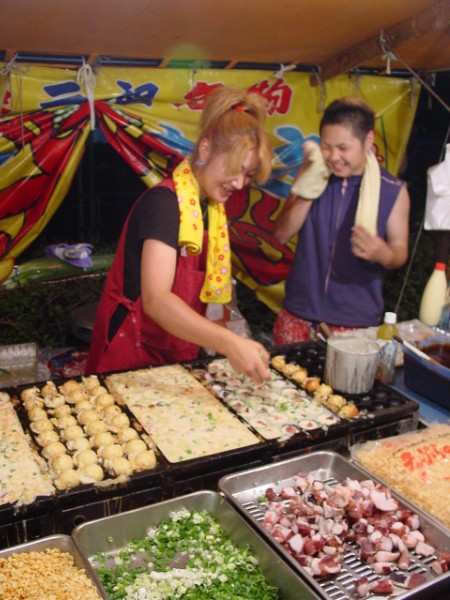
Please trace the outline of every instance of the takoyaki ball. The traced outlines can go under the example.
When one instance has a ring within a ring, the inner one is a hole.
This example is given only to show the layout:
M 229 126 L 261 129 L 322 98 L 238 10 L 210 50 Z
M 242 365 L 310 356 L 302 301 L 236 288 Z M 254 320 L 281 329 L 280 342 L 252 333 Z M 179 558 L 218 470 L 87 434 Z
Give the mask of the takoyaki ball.
M 66 429 L 73 426 L 77 425 L 77 420 L 71 415 L 66 415 L 56 419 L 56 426 L 60 429 Z
M 123 413 L 114 417 L 111 421 L 111 427 L 118 431 L 118 430 L 128 428 L 130 425 L 130 421 L 128 417 L 125 413 Z
M 134 440 L 137 440 L 138 436 L 138 434 L 136 430 L 131 427 L 124 427 L 126 428 L 121 428 L 117 433 L 117 439 L 118 443 L 125 444 Z
M 43 447 L 42 453 L 44 457 L 50 460 L 60 455 L 66 454 L 66 447 L 60 442 L 53 442 Z
M 55 480 L 55 484 L 58 489 L 63 490 L 75 487 L 80 484 L 80 473 L 73 469 L 67 469 L 69 470 L 62 471 L 59 475 Z
M 93 436 L 92 441 L 92 443 L 94 447 L 99 448 L 103 446 L 114 444 L 114 439 L 113 435 L 109 432 L 103 432 L 97 434 Z
M 76 439 L 82 437 L 84 437 L 84 433 L 82 428 L 78 425 L 72 425 L 61 431 L 61 437 L 67 441 Z
M 41 395 L 44 397 L 51 397 L 57 394 L 58 392 L 56 386 L 53 381 L 47 381 L 47 382 L 41 389 Z
M 273 357 L 272 356 L 271 362 L 270 360 L 272 366 L 276 369 L 282 371 L 286 364 L 285 357 L 286 356 L 281 355 L 277 355 Z
M 97 412 L 96 411 L 91 409 L 92 410 L 88 410 L 84 411 L 78 415 L 78 420 L 81 425 L 87 425 L 91 423 L 95 422 L 99 420 L 99 416 Z
M 58 407 L 51 411 L 54 417 L 58 418 L 58 419 L 71 415 L 71 407 L 66 404 L 63 405 Z
M 100 386 L 100 383 L 97 376 L 96 375 L 92 375 L 82 379 L 82 384 L 85 390 L 89 391 L 94 390 Z
M 129 460 L 124 457 L 117 457 L 107 461 L 107 468 L 113 472 L 115 476 L 125 475 L 129 475 L 132 471 L 132 466 Z M 104 464 L 106 465 L 106 460 Z
M 91 410 L 94 408 L 93 404 L 88 400 L 81 400 L 83 401 L 78 402 L 73 406 L 74 410 L 77 414 L 81 414 L 83 412 Z
M 60 386 L 59 385 L 59 389 L 63 394 L 67 395 L 72 392 L 76 391 L 80 389 L 80 384 L 74 380 L 69 380 Z
M 295 381 L 295 382 L 303 385 L 308 376 L 308 371 L 304 367 L 300 367 L 291 375 L 291 379 Z
M 36 399 L 36 398 L 42 402 L 42 398 L 38 397 L 40 396 L 40 392 L 38 388 L 37 387 L 33 387 L 29 388 L 23 389 L 20 395 L 21 400 L 25 403 L 26 400 L 32 399 Z
M 59 435 L 56 431 L 52 430 L 47 430 L 49 431 L 44 431 L 44 432 L 37 436 L 37 440 L 38 444 L 42 447 L 44 447 L 54 442 L 59 442 L 60 440 Z
M 95 404 L 97 407 L 102 409 L 115 404 L 115 401 L 113 396 L 105 391 L 106 392 L 95 396 Z
M 44 405 L 44 400 L 41 398 L 37 396 L 31 396 L 23 400 L 23 402 L 24 406 L 27 411 L 31 410 L 34 408 L 42 408 Z
M 301 367 L 295 363 L 287 363 L 282 369 L 283 374 L 287 376 L 288 377 L 292 377 L 295 372 Z
M 91 398 L 92 397 L 96 398 L 99 396 L 104 394 L 108 394 L 108 390 L 103 386 L 99 385 L 99 386 L 90 391 Z
M 115 404 L 116 405 L 111 405 L 104 408 L 103 411 L 103 416 L 105 420 L 109 423 L 115 416 L 122 414 L 122 410 L 119 406 Z
M 102 468 L 97 464 L 92 463 L 82 466 L 79 471 L 80 479 L 80 483 L 93 483 L 97 482 L 102 481 L 104 477 L 104 473 Z
M 66 400 L 64 396 L 60 394 L 54 394 L 56 395 L 44 397 L 44 403 L 46 407 L 50 409 L 54 409 L 58 407 L 60 407 L 66 404 Z
M 53 430 L 53 426 L 51 422 L 48 418 L 44 418 L 36 421 L 32 421 L 30 424 L 31 429 L 35 433 L 40 434 L 46 431 L 50 431 Z
M 41 419 L 45 419 L 48 417 L 47 412 L 44 408 L 34 407 L 27 412 L 28 416 L 31 421 L 37 421 Z
M 63 471 L 68 470 L 73 468 L 73 461 L 72 457 L 67 454 L 61 454 L 54 457 L 51 461 L 51 467 L 55 473 L 59 473 Z
M 77 452 L 85 450 L 90 450 L 91 446 L 89 439 L 85 437 L 80 437 L 75 439 L 67 441 L 67 448 L 72 452 Z
M 130 456 L 130 461 L 133 467 L 138 470 L 145 469 L 150 469 L 156 467 L 156 458 L 155 453 L 151 450 L 146 450 L 146 451 Z
M 118 444 L 110 444 L 112 445 L 103 446 L 98 449 L 98 455 L 105 460 L 107 460 L 123 456 L 123 451 L 122 447 Z
M 345 405 L 339 410 L 338 416 L 345 418 L 353 418 L 359 415 L 359 411 L 356 405 L 352 403 L 349 403 Z
M 82 389 L 78 389 L 73 391 L 68 394 L 66 399 L 69 404 L 76 404 L 80 402 L 88 399 L 88 398 L 86 394 Z
M 311 392 L 315 392 L 318 388 L 320 385 L 320 378 L 318 377 L 307 377 L 304 382 L 303 386 L 307 391 Z
M 143 440 L 138 439 L 134 439 L 124 444 L 124 449 L 127 455 L 136 454 L 141 453 L 147 450 L 148 450 L 148 448 L 146 444 Z
M 85 427 L 86 433 L 89 436 L 94 436 L 97 434 L 104 433 L 102 432 L 107 432 L 108 428 L 106 424 L 102 421 L 98 419 L 88 422 Z
M 323 384 L 320 384 L 316 391 L 314 393 L 314 397 L 315 399 L 319 399 L 323 397 L 327 397 L 333 394 L 333 388 L 325 383 L 321 383 Z
M 81 467 L 86 465 L 91 464 L 97 463 L 98 458 L 96 452 L 91 449 L 86 449 L 75 453 L 73 459 L 74 463 L 77 467 Z
M 339 412 L 346 404 L 346 400 L 343 396 L 335 394 L 333 394 L 329 396 L 329 397 L 324 403 L 326 407 L 335 412 Z

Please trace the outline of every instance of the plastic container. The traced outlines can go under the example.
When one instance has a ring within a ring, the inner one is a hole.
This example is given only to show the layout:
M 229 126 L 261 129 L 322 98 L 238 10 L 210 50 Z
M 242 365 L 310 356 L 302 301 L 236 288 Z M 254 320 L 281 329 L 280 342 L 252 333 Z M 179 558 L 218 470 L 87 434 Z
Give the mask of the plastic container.
M 447 294 L 447 290 L 448 286 L 446 274 L 446 264 L 442 262 L 437 262 L 433 271 L 424 289 L 420 305 L 419 316 L 420 320 L 427 325 L 433 327 L 438 325 L 441 318 L 442 310 L 448 299 Z
M 378 340 L 383 340 L 384 342 L 380 351 L 379 360 L 376 376 L 377 379 L 388 384 L 393 382 L 395 374 L 395 369 L 398 341 L 393 340 L 393 336 L 398 336 L 399 334 L 396 324 L 397 320 L 397 316 L 396 313 L 390 312 L 386 312 L 384 316 L 384 321 L 377 331 L 376 336 Z
M 404 381 L 406 386 L 418 394 L 425 397 L 442 406 L 448 410 L 450 407 L 450 369 L 444 366 L 428 360 L 419 356 L 408 349 L 404 347 Z M 421 350 L 425 350 L 427 346 L 441 342 L 446 343 L 450 342 L 450 335 L 439 334 L 434 337 L 426 339 L 418 345 Z

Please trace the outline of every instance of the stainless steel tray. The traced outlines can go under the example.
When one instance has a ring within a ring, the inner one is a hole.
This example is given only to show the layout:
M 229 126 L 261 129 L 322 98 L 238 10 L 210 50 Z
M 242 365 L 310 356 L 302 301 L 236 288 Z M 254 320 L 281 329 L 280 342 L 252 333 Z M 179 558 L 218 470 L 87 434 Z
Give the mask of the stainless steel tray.
M 367 473 L 351 463 L 340 455 L 333 452 L 321 451 L 261 467 L 226 476 L 219 480 L 219 489 L 225 496 L 277 550 L 284 559 L 305 578 L 313 588 L 325 598 L 335 600 L 352 600 L 357 597 L 354 592 L 354 580 L 366 574 L 371 582 L 381 578 L 370 566 L 359 560 L 356 547 L 350 544 L 338 575 L 321 580 L 311 576 L 262 526 L 264 511 L 258 499 L 263 496 L 268 487 L 279 487 L 291 484 L 295 475 L 302 472 L 311 472 L 319 480 L 330 485 L 340 483 L 347 477 L 360 480 L 368 479 Z M 427 582 L 411 590 L 398 594 L 396 598 L 416 600 L 449 598 L 450 582 L 450 572 L 437 576 L 431 571 L 429 566 L 435 557 L 423 558 L 410 551 L 411 564 L 407 572 L 418 572 L 426 574 Z M 421 530 L 427 540 L 437 551 L 450 552 L 450 538 L 443 529 L 439 528 L 434 520 L 425 513 L 398 496 L 393 491 L 392 495 L 403 505 L 419 515 L 421 523 Z M 374 481 L 379 481 L 376 477 L 370 476 Z M 375 598 L 373 595 L 365 598 Z
M 258 559 L 261 568 L 268 582 L 279 589 L 283 600 L 318 600 L 319 596 L 294 572 L 230 505 L 220 494 L 212 491 L 201 491 L 145 507 L 79 525 L 72 533 L 72 537 L 77 547 L 92 565 L 95 563 L 95 555 L 99 552 L 114 554 L 127 545 L 132 539 L 145 537 L 148 528 L 156 525 L 163 519 L 168 518 L 171 512 L 185 509 L 208 512 L 219 522 L 228 537 L 237 545 L 247 545 Z
M 66 552 L 72 555 L 76 566 L 80 569 L 84 569 L 87 576 L 93 583 L 100 597 L 106 600 L 108 599 L 95 572 L 88 561 L 79 550 L 70 536 L 61 534 L 57 534 L 11 547 L 0 551 L 0 558 L 5 559 L 13 554 L 32 552 L 43 552 L 49 549 L 58 549 L 62 552 Z

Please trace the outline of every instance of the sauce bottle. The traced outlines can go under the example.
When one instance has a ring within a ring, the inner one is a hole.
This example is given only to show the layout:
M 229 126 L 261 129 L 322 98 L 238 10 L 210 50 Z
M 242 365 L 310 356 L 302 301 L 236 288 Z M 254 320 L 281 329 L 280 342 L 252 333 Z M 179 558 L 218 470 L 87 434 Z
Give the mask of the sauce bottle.
M 393 336 L 399 334 L 396 324 L 397 320 L 397 315 L 393 312 L 386 312 L 384 316 L 384 321 L 382 325 L 378 329 L 376 335 L 378 339 L 387 340 L 391 340 Z
M 437 262 L 433 271 L 425 286 L 420 305 L 419 316 L 420 320 L 425 324 L 432 327 L 438 325 L 440 321 L 443 308 L 447 300 L 447 289 L 446 264 L 442 262 Z
M 382 346 L 380 351 L 378 368 L 377 369 L 376 378 L 384 383 L 388 384 L 393 382 L 395 374 L 395 364 L 397 352 L 397 341 L 393 339 L 393 336 L 398 336 L 398 330 L 396 325 L 397 319 L 396 313 L 392 312 L 386 312 L 384 316 L 384 323 L 378 328 L 376 336 L 378 340 L 383 340 Z

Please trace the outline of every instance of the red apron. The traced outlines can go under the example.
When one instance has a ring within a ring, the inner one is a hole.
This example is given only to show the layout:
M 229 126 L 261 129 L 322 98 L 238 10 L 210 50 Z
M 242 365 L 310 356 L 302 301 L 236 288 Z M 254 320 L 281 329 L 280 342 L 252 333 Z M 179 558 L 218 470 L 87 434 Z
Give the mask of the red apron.
M 140 296 L 135 302 L 123 296 L 124 250 L 129 217 L 128 217 L 120 237 L 116 253 L 97 309 L 89 355 L 86 367 L 86 373 L 96 373 L 130 369 L 194 359 L 198 356 L 199 346 L 176 337 L 166 331 L 145 315 Z M 200 299 L 200 293 L 204 282 L 207 245 L 207 232 L 205 236 L 202 253 L 197 256 L 182 256 L 178 249 L 176 271 L 172 291 L 198 313 L 204 315 L 207 306 Z M 109 323 L 119 303 L 124 305 L 129 312 L 110 343 L 108 339 Z M 167 180 L 159 184 L 173 189 L 173 180 Z

